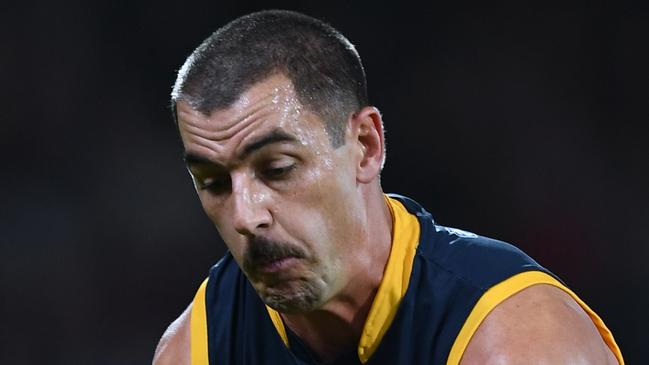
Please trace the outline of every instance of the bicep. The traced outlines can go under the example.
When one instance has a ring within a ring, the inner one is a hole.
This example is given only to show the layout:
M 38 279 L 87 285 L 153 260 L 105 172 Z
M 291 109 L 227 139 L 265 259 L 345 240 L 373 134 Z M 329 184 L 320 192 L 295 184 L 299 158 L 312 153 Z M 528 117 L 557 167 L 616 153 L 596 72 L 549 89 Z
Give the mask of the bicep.
M 187 308 L 167 329 L 160 340 L 155 352 L 153 360 L 153 365 L 190 365 L 190 327 L 191 311 L 192 305 L 190 304 Z
M 513 295 L 494 308 L 479 326 L 468 345 L 460 363 L 462 365 L 495 363 L 502 364 L 535 363 L 568 364 L 617 364 L 612 353 L 606 345 L 590 318 L 579 305 L 564 291 L 551 285 L 539 284 L 525 289 Z

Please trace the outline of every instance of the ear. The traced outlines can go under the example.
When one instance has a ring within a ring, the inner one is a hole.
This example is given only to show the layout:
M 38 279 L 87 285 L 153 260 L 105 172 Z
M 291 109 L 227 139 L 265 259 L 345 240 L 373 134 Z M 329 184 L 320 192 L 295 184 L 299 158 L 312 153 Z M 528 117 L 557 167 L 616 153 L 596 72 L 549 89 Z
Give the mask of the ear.
M 384 134 L 382 120 L 379 110 L 377 108 L 368 106 L 353 114 L 350 118 L 350 127 L 352 147 L 358 152 L 359 158 L 356 165 L 357 181 L 363 183 L 369 183 L 378 176 L 383 166 L 385 154 L 384 143 Z

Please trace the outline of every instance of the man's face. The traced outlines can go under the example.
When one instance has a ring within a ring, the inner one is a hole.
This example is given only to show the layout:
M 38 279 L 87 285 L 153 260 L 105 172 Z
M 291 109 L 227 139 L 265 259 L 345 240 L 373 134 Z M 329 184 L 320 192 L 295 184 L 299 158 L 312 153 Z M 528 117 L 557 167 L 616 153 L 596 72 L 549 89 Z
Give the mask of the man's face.
M 363 234 L 365 217 L 357 209 L 361 203 L 356 178 L 356 155 L 348 143 L 335 149 L 331 146 L 323 121 L 300 104 L 289 79 L 277 74 L 251 87 L 228 109 L 215 111 L 206 117 L 182 101 L 177 104 L 179 129 L 185 149 L 187 164 L 205 212 L 214 223 L 233 256 L 263 300 L 272 307 L 285 313 L 306 312 L 320 307 L 342 289 L 353 276 L 354 244 Z

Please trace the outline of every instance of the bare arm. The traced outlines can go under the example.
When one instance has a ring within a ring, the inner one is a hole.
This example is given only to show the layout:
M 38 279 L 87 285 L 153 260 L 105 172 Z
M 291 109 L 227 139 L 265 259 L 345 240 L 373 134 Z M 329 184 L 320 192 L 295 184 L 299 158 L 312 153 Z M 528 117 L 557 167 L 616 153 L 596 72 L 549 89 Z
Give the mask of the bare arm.
M 485 364 L 604 364 L 617 364 L 615 357 L 603 340 L 589 317 L 584 311 L 567 293 L 551 285 L 539 284 L 525 289 L 502 302 L 486 317 L 470 341 L 460 363 L 462 365 Z
M 153 361 L 153 365 L 190 365 L 190 329 L 191 307 L 191 303 L 186 310 L 173 322 L 172 322 L 163 335 L 156 349 Z

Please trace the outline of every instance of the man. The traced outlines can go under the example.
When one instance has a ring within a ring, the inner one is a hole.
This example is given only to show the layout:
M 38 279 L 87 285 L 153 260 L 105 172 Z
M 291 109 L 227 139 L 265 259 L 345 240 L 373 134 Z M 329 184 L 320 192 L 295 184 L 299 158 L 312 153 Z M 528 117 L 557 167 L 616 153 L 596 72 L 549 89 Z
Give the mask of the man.
M 623 364 L 618 347 L 601 319 L 549 272 L 511 245 L 436 224 L 424 209 L 408 198 L 383 194 L 379 177 L 386 156 L 381 116 L 377 109 L 368 105 L 364 69 L 352 44 L 333 28 L 317 20 L 293 12 L 264 11 L 239 18 L 215 32 L 198 47 L 181 68 L 172 95 L 172 105 L 185 152 L 185 159 L 205 212 L 214 223 L 230 251 L 214 266 L 192 303 L 164 334 L 154 356 L 154 364 L 589 364 Z

